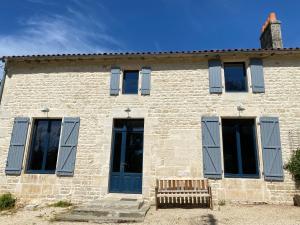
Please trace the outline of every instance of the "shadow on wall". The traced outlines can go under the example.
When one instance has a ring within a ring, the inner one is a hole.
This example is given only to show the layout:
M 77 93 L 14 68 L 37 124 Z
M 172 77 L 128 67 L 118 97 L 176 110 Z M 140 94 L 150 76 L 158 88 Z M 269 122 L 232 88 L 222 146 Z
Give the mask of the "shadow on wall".
M 217 225 L 218 223 L 218 222 L 214 215 L 212 214 L 208 214 L 204 215 L 200 216 L 202 217 L 198 217 L 191 219 L 190 224 L 191 225 Z
M 79 73 L 109 72 L 112 66 L 119 66 L 123 69 L 134 70 L 139 69 L 144 66 L 151 66 L 153 71 L 183 70 L 182 73 L 185 74 L 184 70 L 208 70 L 207 58 L 205 57 L 200 60 L 197 58 L 175 58 L 161 59 L 157 57 L 148 60 L 144 58 L 125 58 L 117 57 L 112 59 L 99 59 L 95 58 L 85 59 L 66 59 L 68 58 L 46 60 L 48 59 L 41 59 L 13 62 L 9 64 L 7 75 L 10 77 L 17 74 L 33 74 L 38 73 L 49 74 L 56 73 L 54 74 L 63 73 Z M 287 58 L 287 61 L 282 58 L 275 57 L 267 60 L 264 65 L 271 68 L 282 67 L 298 67 L 299 57 L 291 58 Z M 237 61 L 240 61 L 240 55 L 236 56 L 236 55 L 228 55 L 228 57 Z M 245 56 L 242 53 L 241 56 Z
M 299 189 L 300 191 L 300 180 L 295 180 L 295 185 L 296 189 Z
M 118 58 L 111 60 L 91 59 L 79 60 L 81 59 L 67 60 L 69 59 L 61 60 L 37 60 L 31 61 L 10 63 L 8 69 L 8 76 L 10 77 L 16 74 L 29 74 L 42 73 L 46 74 L 59 73 L 94 72 L 109 72 L 112 66 L 117 66 L 122 69 L 131 70 L 136 70 L 149 65 L 152 67 L 153 71 L 157 70 L 161 71 L 176 70 L 185 70 L 208 69 L 206 61 L 204 61 L 202 63 L 191 61 L 191 59 L 180 60 L 180 63 L 178 63 L 178 59 L 170 59 L 163 63 L 157 60 L 152 61 L 137 59 L 130 59 L 132 60 Z

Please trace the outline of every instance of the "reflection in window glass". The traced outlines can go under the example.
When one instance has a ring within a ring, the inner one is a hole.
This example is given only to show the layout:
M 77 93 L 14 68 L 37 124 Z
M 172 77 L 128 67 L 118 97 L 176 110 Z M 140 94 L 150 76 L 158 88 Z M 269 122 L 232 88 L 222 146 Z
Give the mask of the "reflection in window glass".
M 125 162 L 125 172 L 140 173 L 142 172 L 143 160 L 143 132 L 128 132 L 127 134 L 126 143 Z

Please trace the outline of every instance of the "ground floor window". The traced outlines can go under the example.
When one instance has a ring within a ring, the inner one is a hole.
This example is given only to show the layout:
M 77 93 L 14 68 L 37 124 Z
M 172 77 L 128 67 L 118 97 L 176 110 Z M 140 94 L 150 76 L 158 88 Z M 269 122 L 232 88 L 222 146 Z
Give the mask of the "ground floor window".
M 29 157 L 27 169 L 28 172 L 43 173 L 55 173 L 59 143 L 61 127 L 61 119 L 35 119 L 33 125 L 32 140 L 31 144 Z
M 255 119 L 222 119 L 223 150 L 224 166 L 225 177 L 235 176 L 246 177 L 253 177 L 258 176 L 258 169 L 257 150 L 255 130 Z

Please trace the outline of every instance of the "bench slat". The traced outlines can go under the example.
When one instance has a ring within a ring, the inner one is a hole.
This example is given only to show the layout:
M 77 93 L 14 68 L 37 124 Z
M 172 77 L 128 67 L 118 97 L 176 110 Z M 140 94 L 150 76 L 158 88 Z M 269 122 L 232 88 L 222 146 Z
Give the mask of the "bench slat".
M 210 195 L 209 194 L 191 195 L 191 196 L 187 193 L 170 194 L 168 194 L 164 193 L 162 194 L 157 194 L 158 197 L 190 197 L 188 198 L 193 197 L 210 197 Z
M 208 190 L 158 190 L 158 193 L 208 193 Z

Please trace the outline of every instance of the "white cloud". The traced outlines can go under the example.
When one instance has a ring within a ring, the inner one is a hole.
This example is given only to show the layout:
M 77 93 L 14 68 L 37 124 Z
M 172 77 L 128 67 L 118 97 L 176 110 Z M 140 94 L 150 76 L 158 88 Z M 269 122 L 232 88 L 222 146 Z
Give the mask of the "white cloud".
M 66 6 L 66 12 L 62 15 L 58 14 L 42 15 L 34 15 L 20 22 L 21 29 L 17 30 L 14 34 L 0 35 L 0 55 L 16 55 L 39 54 L 73 53 L 78 53 L 82 52 L 86 53 L 91 52 L 117 51 L 123 48 L 121 42 L 113 37 L 109 32 L 106 25 L 101 21 L 101 17 L 91 14 L 86 6 L 83 8 L 74 0 L 72 5 Z M 44 4 L 42 0 L 29 0 L 32 2 Z

